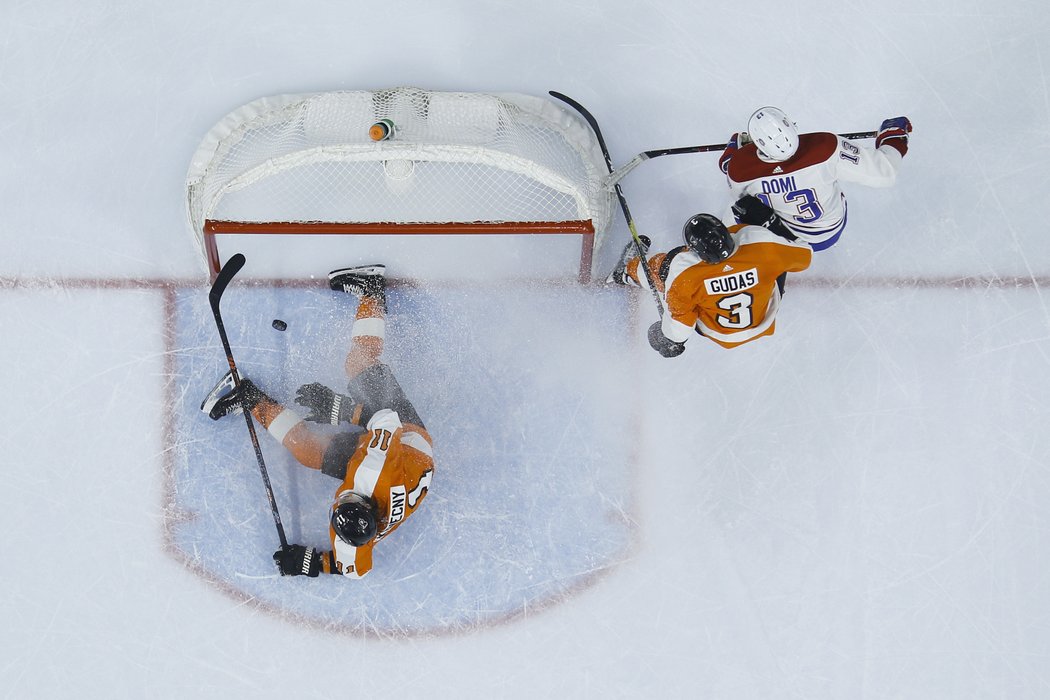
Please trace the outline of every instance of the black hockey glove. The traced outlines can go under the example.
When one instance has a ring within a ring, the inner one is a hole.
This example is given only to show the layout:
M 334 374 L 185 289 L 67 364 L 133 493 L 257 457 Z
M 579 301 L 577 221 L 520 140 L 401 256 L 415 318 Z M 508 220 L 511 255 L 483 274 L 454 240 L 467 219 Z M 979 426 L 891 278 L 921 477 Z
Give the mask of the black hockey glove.
M 783 222 L 771 208 L 755 195 L 745 195 L 736 201 L 732 206 L 732 210 L 735 217 L 740 223 L 765 227 L 777 235 L 790 241 L 796 241 L 798 237 L 789 231 Z
M 669 358 L 677 357 L 683 353 L 685 349 L 685 344 L 680 342 L 676 342 L 669 339 L 663 334 L 661 327 L 661 322 L 658 321 L 651 325 L 648 331 L 648 339 L 651 346 L 664 357 Z
M 272 555 L 282 576 L 292 576 L 305 575 L 311 577 L 317 577 L 321 569 L 321 557 L 315 549 L 306 547 L 302 545 L 284 545 Z
M 317 382 L 300 386 L 294 401 L 311 412 L 303 420 L 325 424 L 338 425 L 341 421 L 352 422 L 355 403 L 350 396 L 339 394 Z

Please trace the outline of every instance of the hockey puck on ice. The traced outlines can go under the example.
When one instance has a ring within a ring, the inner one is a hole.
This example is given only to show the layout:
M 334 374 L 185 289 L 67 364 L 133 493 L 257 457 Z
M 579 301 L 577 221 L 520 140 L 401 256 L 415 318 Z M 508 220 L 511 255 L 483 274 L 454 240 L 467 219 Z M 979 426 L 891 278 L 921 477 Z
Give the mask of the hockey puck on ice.
M 287 323 L 282 320 L 278 319 L 274 319 L 272 323 L 273 328 L 279 331 L 285 331 L 287 328 Z

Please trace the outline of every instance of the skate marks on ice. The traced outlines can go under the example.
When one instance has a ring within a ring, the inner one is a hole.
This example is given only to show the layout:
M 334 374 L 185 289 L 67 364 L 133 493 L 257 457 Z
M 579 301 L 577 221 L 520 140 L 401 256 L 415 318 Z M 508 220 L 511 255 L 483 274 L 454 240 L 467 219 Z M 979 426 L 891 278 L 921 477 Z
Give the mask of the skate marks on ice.
M 168 548 L 191 569 L 232 597 L 286 618 L 328 630 L 385 637 L 462 632 L 513 619 L 560 602 L 592 584 L 629 555 L 633 522 L 628 494 L 633 427 L 630 403 L 622 400 L 622 377 L 627 376 L 628 313 L 621 296 L 571 285 L 503 289 L 443 286 L 436 288 L 396 286 L 390 291 L 385 362 L 391 366 L 433 435 L 436 469 L 426 506 L 376 549 L 374 570 L 362 580 L 280 578 L 270 557 L 279 543 L 243 419 L 213 422 L 198 410 L 201 398 L 227 367 L 203 292 L 182 288 L 173 297 L 172 434 L 174 446 L 167 479 L 166 534 Z M 290 408 L 297 386 L 316 380 L 345 391 L 344 360 L 357 301 L 324 288 L 234 285 L 223 299 L 224 320 L 240 372 Z M 327 512 L 338 481 L 301 466 L 261 428 L 260 441 L 289 541 L 327 549 Z M 272 328 L 274 318 L 288 322 L 284 333 Z

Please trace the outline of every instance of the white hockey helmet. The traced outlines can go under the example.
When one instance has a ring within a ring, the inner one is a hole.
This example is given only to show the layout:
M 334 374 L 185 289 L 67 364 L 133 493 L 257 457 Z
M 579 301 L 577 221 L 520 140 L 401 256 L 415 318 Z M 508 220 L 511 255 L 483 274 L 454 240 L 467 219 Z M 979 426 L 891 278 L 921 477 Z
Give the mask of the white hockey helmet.
M 796 124 L 779 108 L 768 106 L 755 111 L 748 120 L 748 132 L 750 137 L 755 143 L 760 153 L 768 159 L 775 161 L 785 161 L 792 157 L 798 149 L 799 143 L 799 134 Z

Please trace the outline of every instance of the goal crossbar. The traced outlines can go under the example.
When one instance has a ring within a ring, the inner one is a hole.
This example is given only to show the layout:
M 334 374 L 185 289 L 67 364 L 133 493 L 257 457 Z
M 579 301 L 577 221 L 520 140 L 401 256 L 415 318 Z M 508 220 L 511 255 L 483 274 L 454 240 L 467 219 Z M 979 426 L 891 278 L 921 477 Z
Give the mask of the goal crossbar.
M 314 221 L 294 222 L 290 221 L 250 222 L 207 219 L 203 224 L 204 243 L 210 276 L 213 280 L 222 266 L 215 236 L 224 234 L 281 235 L 487 235 L 492 233 L 550 235 L 581 235 L 579 282 L 586 283 L 590 281 L 596 231 L 592 220 L 514 222 L 496 221 L 449 222 L 344 222 Z

